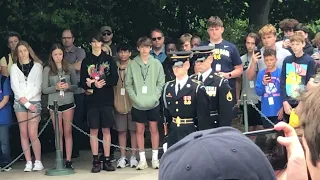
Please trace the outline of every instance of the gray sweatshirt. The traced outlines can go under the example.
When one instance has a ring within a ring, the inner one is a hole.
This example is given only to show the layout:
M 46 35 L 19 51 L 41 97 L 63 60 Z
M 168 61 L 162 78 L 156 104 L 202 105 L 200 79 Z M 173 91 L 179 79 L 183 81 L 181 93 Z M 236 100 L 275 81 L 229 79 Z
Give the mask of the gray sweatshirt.
M 58 69 L 58 75 L 51 75 L 49 74 L 50 68 L 48 66 L 44 68 L 43 73 L 42 88 L 42 92 L 49 95 L 48 100 L 48 105 L 53 105 L 54 100 L 57 100 L 59 106 L 69 104 L 74 102 L 74 100 L 73 91 L 77 89 L 78 85 L 77 77 L 74 68 L 70 66 L 70 70 L 68 74 L 62 71 L 62 69 Z M 69 89 L 68 90 L 64 90 L 64 96 L 60 96 L 60 91 L 56 90 L 56 84 L 61 81 L 60 80 L 60 76 L 65 77 L 66 81 L 69 85 Z

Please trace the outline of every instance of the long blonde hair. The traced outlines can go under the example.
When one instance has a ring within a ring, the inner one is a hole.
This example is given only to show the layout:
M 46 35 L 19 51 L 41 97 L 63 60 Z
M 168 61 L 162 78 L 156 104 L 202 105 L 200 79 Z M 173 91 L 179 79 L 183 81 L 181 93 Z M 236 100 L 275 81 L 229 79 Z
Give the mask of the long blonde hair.
M 13 63 L 17 63 L 19 59 L 18 54 L 18 47 L 21 46 L 21 45 L 26 47 L 29 53 L 29 55 L 30 59 L 31 59 L 35 62 L 40 63 L 42 65 L 43 63 L 38 57 L 33 50 L 29 44 L 25 41 L 20 41 L 17 45 L 14 51 L 13 56 Z

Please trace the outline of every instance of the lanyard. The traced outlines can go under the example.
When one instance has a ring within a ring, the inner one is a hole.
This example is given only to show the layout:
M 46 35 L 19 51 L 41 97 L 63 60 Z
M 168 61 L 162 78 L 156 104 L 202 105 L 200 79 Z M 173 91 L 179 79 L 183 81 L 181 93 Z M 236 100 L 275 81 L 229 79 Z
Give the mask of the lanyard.
M 145 74 L 143 74 L 143 70 L 142 69 L 144 68 L 141 68 L 141 74 L 144 82 L 144 86 L 145 84 L 147 75 L 148 75 L 149 66 L 148 66 Z
M 122 87 L 124 87 L 124 81 L 125 73 L 125 69 L 122 69 L 118 67 L 118 74 L 122 83 Z M 124 73 L 121 73 L 122 72 Z

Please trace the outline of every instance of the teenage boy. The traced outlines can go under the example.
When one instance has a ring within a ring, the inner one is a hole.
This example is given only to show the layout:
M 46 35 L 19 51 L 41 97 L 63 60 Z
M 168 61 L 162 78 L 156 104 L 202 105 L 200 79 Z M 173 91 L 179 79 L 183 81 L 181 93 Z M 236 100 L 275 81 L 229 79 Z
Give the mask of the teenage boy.
M 255 87 L 257 95 L 261 97 L 261 109 L 263 114 L 275 124 L 283 118 L 282 101 L 280 94 L 280 83 L 281 69 L 276 67 L 277 58 L 276 57 L 276 51 L 273 49 L 265 49 L 263 56 L 264 56 L 264 60 L 266 67 L 266 69 L 259 71 Z M 264 128 L 271 128 L 274 126 L 263 117 L 262 118 L 262 123 Z
M 249 33 L 246 38 L 245 45 L 246 45 L 247 53 L 242 56 L 241 57 L 242 62 L 244 69 L 244 73 L 243 71 L 242 78 L 237 78 L 236 98 L 238 103 L 241 104 L 240 109 L 243 110 L 243 101 L 240 102 L 242 99 L 243 95 L 246 94 L 249 101 L 252 101 L 259 110 L 261 110 L 261 102 L 260 97 L 256 95 L 255 88 L 256 78 L 255 76 L 253 80 L 248 80 L 247 73 L 248 68 L 252 63 L 252 56 L 256 47 L 259 45 L 259 38 L 257 34 L 253 33 Z M 261 129 L 263 129 L 262 126 L 261 117 L 259 113 L 251 106 L 248 106 L 248 119 L 249 131 L 253 131 Z
M 130 98 L 133 102 L 133 106 L 131 112 L 133 121 L 136 122 L 137 130 L 136 129 L 138 147 L 139 151 L 140 160 L 136 170 L 142 170 L 148 167 L 146 160 L 145 152 L 144 147 L 144 141 L 145 123 L 149 123 L 149 127 L 151 135 L 152 149 L 152 166 L 155 170 L 159 168 L 158 152 L 159 142 L 158 121 L 160 121 L 160 112 L 159 101 L 165 81 L 165 77 L 163 68 L 161 62 L 153 57 L 150 53 L 152 47 L 152 43 L 150 38 L 146 37 L 141 37 L 137 42 L 137 48 L 140 54 L 134 58 L 128 66 L 126 70 L 126 75 L 125 84 L 127 92 Z
M 87 94 L 86 101 L 88 109 L 87 114 L 88 125 L 90 129 L 90 135 L 97 138 L 99 128 L 102 128 L 103 138 L 104 143 L 103 146 L 105 158 L 103 164 L 103 170 L 110 171 L 115 171 L 115 167 L 112 166 L 110 159 L 110 140 L 111 142 L 110 129 L 114 124 L 114 96 L 113 87 L 117 85 L 118 79 L 117 66 L 113 58 L 102 51 L 103 38 L 101 33 L 97 32 L 90 37 L 90 44 L 92 48 L 91 52 L 87 54 L 81 65 L 80 80 L 81 87 L 85 89 Z M 93 156 L 93 166 L 91 172 L 96 173 L 101 171 L 101 165 L 98 156 L 98 141 L 94 138 L 90 138 L 91 149 Z
M 9 127 L 11 123 L 12 112 L 11 109 L 11 104 L 9 100 L 9 96 L 12 95 L 11 89 L 10 86 L 9 78 L 0 74 L 0 81 L 1 79 L 0 88 L 0 139 L 0 169 L 6 167 L 6 168 L 2 170 L 6 171 L 10 171 L 12 167 L 7 167 L 5 166 L 11 162 L 10 152 L 9 131 Z
M 1 58 L 0 62 L 1 70 L 1 74 L 8 77 L 9 76 L 11 67 L 13 63 L 13 58 L 12 60 L 13 54 L 13 53 L 17 45 L 21 39 L 21 37 L 19 33 L 12 31 L 8 33 L 7 38 L 8 48 L 10 49 L 10 53 L 7 55 Z
M 126 149 L 121 148 L 120 151 L 121 156 L 117 163 L 117 168 L 124 168 L 128 166 L 132 167 L 136 167 L 138 164 L 136 157 L 137 140 L 136 139 L 136 124 L 132 120 L 131 113 L 132 103 L 128 95 L 125 91 L 125 85 L 124 83 L 126 76 L 125 72 L 127 67 L 131 60 L 130 58 L 131 54 L 130 48 L 127 44 L 123 44 L 119 46 L 117 52 L 119 57 L 117 62 L 118 68 L 118 74 L 119 78 L 118 81 L 117 86 L 114 87 L 115 109 L 115 128 L 118 132 L 119 145 L 122 147 L 126 147 L 127 139 L 127 131 L 129 130 L 130 134 L 132 151 L 130 160 L 130 164 L 126 156 Z
M 294 54 L 285 58 L 283 63 L 281 77 L 281 95 L 283 99 L 283 105 L 285 114 L 284 115 L 284 119 L 287 123 L 289 120 L 289 116 L 293 107 L 294 109 L 298 104 L 297 98 L 300 94 L 300 92 L 304 91 L 307 83 L 311 77 L 315 72 L 315 64 L 313 59 L 303 51 L 305 44 L 305 37 L 299 33 L 295 33 L 290 39 L 291 44 L 291 48 Z

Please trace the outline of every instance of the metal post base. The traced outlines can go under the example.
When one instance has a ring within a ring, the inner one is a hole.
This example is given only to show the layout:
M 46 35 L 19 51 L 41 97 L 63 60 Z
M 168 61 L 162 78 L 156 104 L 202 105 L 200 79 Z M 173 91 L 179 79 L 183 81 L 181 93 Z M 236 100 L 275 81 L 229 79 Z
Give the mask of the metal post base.
M 73 174 L 75 173 L 73 169 L 68 169 L 64 168 L 60 169 L 55 168 L 47 170 L 45 174 L 48 176 L 61 176 Z

